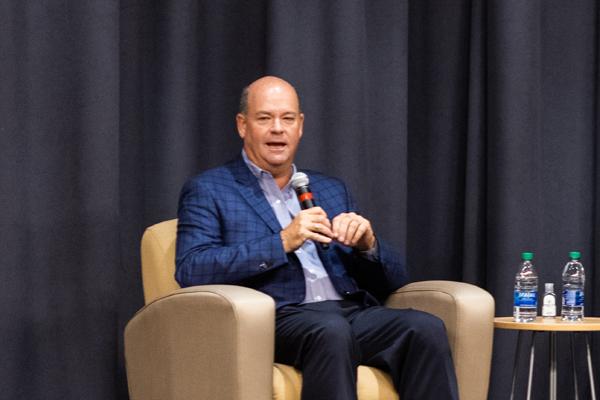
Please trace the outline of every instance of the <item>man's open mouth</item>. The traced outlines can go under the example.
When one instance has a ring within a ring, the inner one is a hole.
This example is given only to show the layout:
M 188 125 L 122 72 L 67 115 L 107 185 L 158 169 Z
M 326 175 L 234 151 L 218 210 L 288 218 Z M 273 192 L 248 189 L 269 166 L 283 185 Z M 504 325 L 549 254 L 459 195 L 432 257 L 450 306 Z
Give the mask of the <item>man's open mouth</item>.
M 283 142 L 268 142 L 267 145 L 269 148 L 274 149 L 283 149 L 287 144 Z

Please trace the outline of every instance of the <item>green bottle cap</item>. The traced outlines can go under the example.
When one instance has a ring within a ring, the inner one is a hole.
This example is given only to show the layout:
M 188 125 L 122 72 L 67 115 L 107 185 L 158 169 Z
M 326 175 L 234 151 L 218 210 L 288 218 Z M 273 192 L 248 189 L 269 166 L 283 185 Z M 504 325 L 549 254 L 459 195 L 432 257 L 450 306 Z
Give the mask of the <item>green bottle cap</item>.
M 534 254 L 531 252 L 524 252 L 520 254 L 522 255 L 521 256 L 522 260 L 527 261 L 529 261 L 533 259 Z
M 581 255 L 579 251 L 573 251 L 569 252 L 570 259 L 576 260 L 580 259 Z

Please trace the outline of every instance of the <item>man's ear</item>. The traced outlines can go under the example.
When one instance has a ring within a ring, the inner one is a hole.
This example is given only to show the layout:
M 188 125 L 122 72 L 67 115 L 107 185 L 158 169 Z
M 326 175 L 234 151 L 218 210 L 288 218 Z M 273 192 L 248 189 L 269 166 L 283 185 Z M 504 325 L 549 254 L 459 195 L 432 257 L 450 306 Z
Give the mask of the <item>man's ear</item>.
M 246 132 L 246 117 L 243 113 L 238 113 L 236 116 L 236 123 L 239 136 L 243 139 L 245 138 Z
M 304 119 L 304 115 L 305 114 L 301 113 L 299 115 L 299 137 L 301 138 L 303 134 L 303 127 Z

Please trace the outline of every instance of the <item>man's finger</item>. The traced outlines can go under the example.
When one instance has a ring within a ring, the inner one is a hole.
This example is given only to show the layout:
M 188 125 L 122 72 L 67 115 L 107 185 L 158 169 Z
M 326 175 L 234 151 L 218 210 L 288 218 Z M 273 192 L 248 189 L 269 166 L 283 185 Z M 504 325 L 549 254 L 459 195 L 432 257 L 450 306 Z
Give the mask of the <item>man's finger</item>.
M 364 221 L 362 221 L 359 225 L 354 233 L 354 234 L 350 240 L 350 244 L 353 246 L 357 244 L 359 240 L 360 240 L 367 230 L 368 228 L 368 224 Z
M 348 228 L 349 219 L 347 217 L 343 217 L 339 219 L 338 224 L 336 231 L 337 240 L 341 242 L 344 242 L 345 238 Z
M 331 223 L 327 217 L 325 216 L 318 216 L 316 217 L 315 217 L 311 220 L 315 223 L 318 223 L 328 227 L 330 230 L 331 228 Z
M 300 228 L 303 232 L 303 237 L 306 239 L 310 239 L 310 233 L 314 232 L 330 237 L 334 237 L 333 233 L 330 228 L 330 224 L 328 219 L 319 217 L 321 218 L 300 218 L 298 222 Z
M 315 232 L 310 232 L 310 235 L 308 239 L 318 242 L 325 243 L 329 243 L 333 240 L 329 237 Z
M 309 230 L 329 237 L 334 237 L 333 233 L 327 225 L 322 223 L 313 223 Z
M 339 229 L 340 216 L 336 216 L 332 221 L 332 225 L 331 227 L 333 234 L 334 232 L 335 237 L 337 237 Z
M 349 219 L 348 225 L 347 226 L 347 230 L 345 234 L 344 243 L 346 245 L 352 245 L 352 240 L 360 224 L 356 219 Z
M 309 223 L 301 228 L 301 234 L 304 240 L 312 240 L 325 243 L 329 243 L 331 241 L 332 233 L 327 226 L 321 224 L 315 223 Z
M 301 210 L 300 213 L 310 215 L 321 215 L 327 218 L 327 214 L 326 213 L 321 207 L 317 206 L 315 207 L 310 208 L 303 210 Z

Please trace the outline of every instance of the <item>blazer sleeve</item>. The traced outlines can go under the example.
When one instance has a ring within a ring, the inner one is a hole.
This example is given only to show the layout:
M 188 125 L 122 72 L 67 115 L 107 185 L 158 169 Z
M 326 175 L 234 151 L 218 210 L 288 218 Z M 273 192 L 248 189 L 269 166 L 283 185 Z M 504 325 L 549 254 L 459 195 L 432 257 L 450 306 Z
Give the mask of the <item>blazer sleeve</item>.
M 238 284 L 286 264 L 288 261 L 278 232 L 271 234 L 249 235 L 248 240 L 232 245 L 226 244 L 222 234 L 224 218 L 242 218 L 249 210 L 240 203 L 239 215 L 222 215 L 216 201 L 224 201 L 227 193 L 220 193 L 196 180 L 190 180 L 183 188 L 180 196 L 178 214 L 178 228 L 176 250 L 176 279 L 182 287 L 205 284 Z

